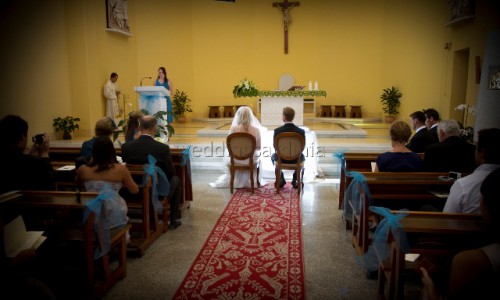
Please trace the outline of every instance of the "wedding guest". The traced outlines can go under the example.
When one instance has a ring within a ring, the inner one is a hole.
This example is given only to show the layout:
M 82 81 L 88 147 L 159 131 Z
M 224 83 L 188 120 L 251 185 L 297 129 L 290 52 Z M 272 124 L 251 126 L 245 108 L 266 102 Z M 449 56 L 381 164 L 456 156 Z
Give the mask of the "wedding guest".
M 478 132 L 478 139 L 475 157 L 478 167 L 469 175 L 456 180 L 452 186 L 443 210 L 444 212 L 455 213 L 480 213 L 480 186 L 486 176 L 500 167 L 500 129 L 496 128 L 489 129 L 483 129 Z
M 295 112 L 293 108 L 289 107 L 283 108 L 282 117 L 284 124 L 283 126 L 279 127 L 274 130 L 273 141 L 276 136 L 281 133 L 286 132 L 294 132 L 298 133 L 303 136 L 305 141 L 305 131 L 294 124 L 293 120 L 295 116 Z M 292 181 L 292 185 L 294 188 L 298 188 L 297 179 L 297 175 L 294 171 Z M 280 187 L 284 187 L 286 183 L 283 172 L 281 172 L 281 178 Z M 278 160 L 277 154 L 273 153 L 271 157 L 273 164 Z M 284 163 L 296 163 L 296 161 L 289 161 L 283 160 Z M 302 153 L 301 156 L 301 160 L 303 161 L 306 159 Z M 279 183 L 274 183 L 277 184 Z
M 110 118 L 115 122 L 115 115 L 118 109 L 118 104 L 117 99 L 120 94 L 120 91 L 116 83 L 118 79 L 118 74 L 113 72 L 114 73 L 111 73 L 109 81 L 104 85 L 103 92 L 104 95 L 107 100 L 106 105 L 106 115 Z
M 114 200 L 115 205 L 111 206 L 121 211 L 112 213 L 107 211 L 106 216 L 111 216 L 116 218 L 106 220 L 107 228 L 104 229 L 110 229 L 126 225 L 128 220 L 127 213 L 128 209 L 125 201 L 118 193 L 122 187 L 128 188 L 129 192 L 135 194 L 139 192 L 138 186 L 134 181 L 129 170 L 125 165 L 118 163 L 114 146 L 108 135 L 96 136 L 92 150 L 92 158 L 89 164 L 80 166 L 76 172 L 77 182 L 83 183 L 86 191 L 91 192 L 101 192 L 105 185 L 109 185 L 116 193 Z
M 410 150 L 405 145 L 408 141 L 411 135 L 411 130 L 408 124 L 399 120 L 392 123 L 389 130 L 389 134 L 391 142 L 392 149 L 389 151 L 381 154 L 377 157 L 376 162 L 375 172 L 381 171 L 382 172 L 407 172 L 420 171 L 422 166 L 422 161 L 418 155 Z
M 85 157 L 88 162 L 92 156 L 92 151 L 94 143 L 95 143 L 96 137 L 101 136 L 105 136 L 109 137 L 113 134 L 115 127 L 112 119 L 108 117 L 103 117 L 96 122 L 94 132 L 95 136 L 91 139 L 83 142 L 80 150 L 80 156 Z
M 170 203 L 170 226 L 175 229 L 182 224 L 180 217 L 181 187 L 181 183 L 180 179 L 177 175 L 172 159 L 169 146 L 154 139 L 157 128 L 157 123 L 156 118 L 150 115 L 141 116 L 139 129 L 142 135 L 135 140 L 122 144 L 122 158 L 126 163 L 135 164 L 143 164 L 148 163 L 148 155 L 152 155 L 157 161 L 157 166 L 163 170 L 169 182 L 170 188 L 170 193 L 168 196 Z
M 171 96 L 174 92 L 173 86 L 172 85 L 172 81 L 167 77 L 167 73 L 165 67 L 160 67 L 158 70 L 158 76 L 155 82 L 155 86 L 162 86 L 166 88 L 170 92 Z M 173 112 L 172 108 L 172 104 L 170 96 L 166 97 L 167 108 L 167 112 Z M 173 115 L 168 113 L 167 117 L 167 121 L 170 125 L 173 121 Z
M 439 294 L 445 294 L 446 299 L 500 299 L 500 291 L 498 284 L 500 281 L 500 201 L 498 201 L 500 192 L 500 169 L 496 169 L 487 176 L 482 183 L 480 189 L 480 210 L 483 218 L 490 229 L 491 235 L 493 239 L 492 243 L 483 247 L 475 249 L 462 251 L 455 256 L 452 261 L 448 287 L 445 289 L 444 293 L 440 293 L 429 273 L 425 268 L 421 267 L 422 275 L 422 281 L 424 285 L 423 294 L 430 300 L 436 300 L 444 298 Z
M 27 149 L 28 141 L 27 135 L 28 131 L 28 123 L 20 117 L 15 115 L 6 115 L 0 122 L 0 131 L 4 135 L 0 140 L 0 156 L 2 159 L 2 167 L 0 173 L 0 194 L 14 190 L 55 190 L 54 173 L 49 157 L 50 140 L 48 134 L 38 134 L 29 150 Z
M 438 131 L 439 143 L 432 144 L 426 147 L 424 155 L 424 170 L 431 172 L 452 172 L 470 173 L 476 168 L 475 157 L 475 146 L 467 142 L 460 137 L 460 128 L 458 123 L 454 120 L 441 120 L 438 125 Z
M 428 130 L 425 124 L 426 119 L 425 114 L 421 111 L 416 111 L 410 115 L 410 123 L 412 128 L 416 133 L 411 137 L 409 141 L 406 145 L 407 148 L 416 153 L 423 153 L 426 147 L 434 142 L 434 138 Z
M 237 132 L 246 132 L 252 134 L 256 140 L 256 148 L 257 150 L 254 156 L 254 161 L 259 158 L 259 150 L 261 147 L 261 133 L 262 127 L 250 108 L 246 106 L 242 106 L 237 111 L 233 119 L 229 132 L 229 134 Z M 237 170 L 235 171 L 234 188 L 251 187 L 249 172 Z M 213 187 L 229 187 L 230 185 L 229 157 L 225 157 L 225 163 L 227 167 L 225 174 L 221 175 L 214 183 L 209 183 Z M 253 182 L 256 182 L 255 178 Z
M 129 119 L 128 117 L 125 135 L 125 142 L 129 142 L 138 138 L 141 134 L 139 130 L 139 122 L 140 118 L 145 115 L 140 111 L 134 111 L 129 114 Z
M 440 142 L 439 141 L 438 132 L 438 128 L 437 128 L 439 121 L 440 123 L 440 118 L 439 114 L 436 109 L 430 108 L 425 110 L 424 109 L 424 113 L 426 118 L 425 123 L 427 128 L 431 134 L 433 138 L 434 143 Z

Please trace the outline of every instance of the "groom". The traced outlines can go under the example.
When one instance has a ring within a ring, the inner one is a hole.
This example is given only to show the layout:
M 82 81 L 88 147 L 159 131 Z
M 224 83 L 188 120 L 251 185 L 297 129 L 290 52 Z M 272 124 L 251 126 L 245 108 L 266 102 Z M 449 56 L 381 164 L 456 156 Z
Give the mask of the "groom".
M 284 125 L 275 129 L 273 137 L 273 141 L 278 134 L 285 132 L 295 132 L 300 134 L 305 138 L 305 131 L 293 124 L 293 120 L 295 115 L 294 109 L 290 107 L 283 108 L 282 118 Z M 298 188 L 298 185 L 296 179 L 297 174 L 294 172 L 293 174 L 292 185 L 294 188 Z M 282 188 L 286 183 L 283 172 L 281 172 L 281 178 L 280 187 Z M 276 153 L 273 153 L 271 157 L 273 164 L 278 160 Z M 283 160 L 284 163 L 296 163 L 296 161 L 291 161 Z M 302 153 L 301 156 L 301 160 L 303 161 L 306 159 Z

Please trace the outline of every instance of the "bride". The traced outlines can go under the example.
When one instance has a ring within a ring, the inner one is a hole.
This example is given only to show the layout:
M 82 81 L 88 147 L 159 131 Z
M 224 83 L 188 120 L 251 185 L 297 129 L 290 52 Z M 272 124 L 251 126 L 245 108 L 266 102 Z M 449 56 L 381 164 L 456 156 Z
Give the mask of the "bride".
M 260 123 L 253 114 L 251 109 L 247 106 L 243 106 L 238 109 L 232 122 L 229 134 L 236 132 L 246 132 L 252 134 L 256 140 L 256 151 L 254 154 L 254 160 L 257 161 L 259 160 L 261 144 L 261 136 L 268 130 L 264 127 L 262 127 Z M 229 156 L 224 156 L 224 162 L 226 166 L 225 170 L 225 174 L 221 175 L 216 181 L 209 184 L 213 187 L 221 188 L 230 186 L 230 177 L 231 179 L 229 168 L 230 160 Z M 235 171 L 234 188 L 240 188 L 251 187 L 249 172 L 237 170 Z M 258 180 L 262 183 L 262 177 Z M 253 178 L 256 183 L 257 178 Z M 227 149 L 224 153 L 228 153 Z M 261 177 L 262 171 L 259 176 Z M 253 175 L 256 177 L 256 173 Z

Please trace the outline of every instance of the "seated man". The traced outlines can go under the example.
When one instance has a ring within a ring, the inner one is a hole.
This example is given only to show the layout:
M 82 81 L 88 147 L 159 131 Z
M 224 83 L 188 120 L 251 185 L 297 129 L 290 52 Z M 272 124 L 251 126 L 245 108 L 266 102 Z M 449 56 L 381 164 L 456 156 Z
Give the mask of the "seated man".
M 295 115 L 294 109 L 290 107 L 283 108 L 283 113 L 282 117 L 284 124 L 283 126 L 279 127 L 274 130 L 273 141 L 276 136 L 281 133 L 286 132 L 295 132 L 300 134 L 305 138 L 305 131 L 293 124 L 293 120 Z M 298 175 L 294 172 L 292 181 L 292 185 L 294 188 L 298 188 L 296 177 Z M 283 187 L 286 183 L 283 172 L 281 172 L 281 178 L 280 187 Z M 273 164 L 278 160 L 276 153 L 273 153 L 271 157 Z M 287 161 L 283 160 L 284 163 L 296 163 L 296 161 Z M 302 153 L 301 160 L 303 161 L 306 159 Z
M 438 131 L 439 143 L 432 144 L 426 147 L 424 155 L 424 170 L 430 172 L 452 172 L 470 173 L 476 168 L 475 157 L 475 146 L 465 141 L 459 136 L 460 130 L 458 123 L 454 120 L 442 120 L 438 126 Z
M 410 115 L 410 124 L 415 133 L 410 140 L 406 145 L 407 148 L 416 153 L 424 153 L 426 147 L 431 144 L 435 142 L 433 137 L 427 128 L 425 124 L 426 119 L 425 114 L 421 111 L 416 111 Z
M 0 175 L 0 194 L 14 190 L 54 190 L 55 186 L 53 170 L 49 157 L 49 147 L 50 142 L 47 134 L 40 135 L 36 141 L 28 151 L 26 148 L 28 141 L 27 137 L 28 127 L 28 123 L 19 116 L 11 115 L 6 115 L 0 122 L 0 130 L 3 134 L 3 137 L 0 141 L 0 154 L 3 160 Z
M 457 180 L 452 186 L 443 211 L 451 213 L 480 213 L 480 186 L 484 179 L 493 171 L 500 167 L 500 129 L 496 128 L 483 129 L 478 132 L 478 139 L 476 151 L 476 161 L 478 166 L 473 173 Z
M 440 142 L 439 141 L 438 132 L 437 127 L 440 121 L 440 117 L 438 112 L 434 109 L 432 108 L 428 108 L 430 109 L 425 109 L 424 112 L 426 118 L 425 120 L 425 124 L 430 133 L 433 138 L 434 143 Z
M 168 196 L 170 203 L 170 227 L 175 228 L 181 225 L 179 205 L 181 200 L 181 183 L 180 179 L 176 174 L 176 170 L 171 157 L 169 146 L 154 139 L 157 129 L 157 122 L 155 118 L 149 114 L 140 118 L 140 128 L 141 136 L 135 140 L 127 142 L 122 145 L 122 158 L 124 162 L 132 164 L 143 164 L 148 163 L 148 155 L 152 155 L 157 161 L 157 166 L 163 170 L 170 184 L 170 193 Z
M 83 142 L 82 146 L 80 150 L 80 156 L 84 157 L 88 162 L 92 156 L 92 151 L 93 145 L 97 136 L 110 136 L 113 134 L 115 127 L 113 121 L 108 117 L 103 117 L 96 122 L 95 127 L 95 136 L 91 139 Z

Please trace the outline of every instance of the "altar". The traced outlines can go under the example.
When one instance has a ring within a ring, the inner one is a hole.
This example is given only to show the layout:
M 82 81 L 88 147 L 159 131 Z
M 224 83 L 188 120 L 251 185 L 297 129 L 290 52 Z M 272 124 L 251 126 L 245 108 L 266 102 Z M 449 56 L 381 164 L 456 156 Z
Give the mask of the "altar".
M 321 96 L 326 97 L 326 91 L 260 91 L 259 93 L 261 103 L 260 110 L 261 115 L 260 119 L 262 126 L 273 125 L 283 125 L 282 114 L 283 108 L 288 106 L 293 108 L 295 112 L 294 124 L 299 126 L 304 124 L 304 97 L 314 97 Z

